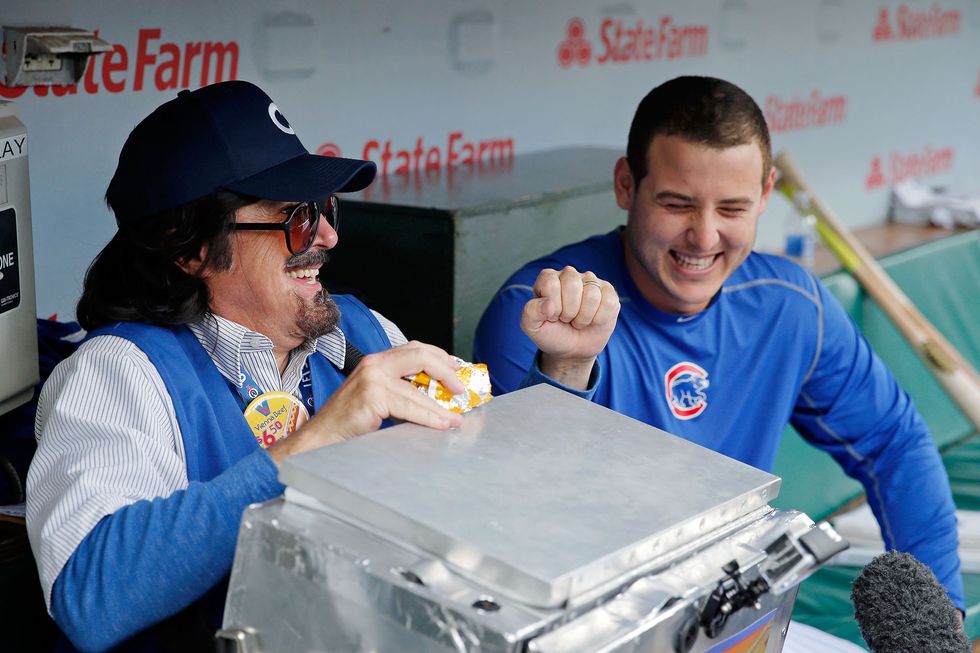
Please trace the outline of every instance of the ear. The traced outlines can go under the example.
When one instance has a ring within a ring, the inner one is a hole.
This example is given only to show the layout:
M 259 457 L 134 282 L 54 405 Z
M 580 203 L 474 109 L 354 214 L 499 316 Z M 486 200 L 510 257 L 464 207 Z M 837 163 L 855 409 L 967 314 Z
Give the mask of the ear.
M 198 254 L 192 257 L 181 257 L 174 262 L 181 270 L 190 276 L 197 276 L 207 256 L 208 250 L 207 245 L 203 245 Z
M 635 190 L 634 179 L 628 161 L 626 157 L 620 157 L 617 161 L 614 168 L 614 189 L 618 206 L 622 209 L 627 210 L 631 208 L 633 202 Z
M 775 167 L 772 167 L 770 171 L 766 182 L 764 186 L 760 206 L 760 215 L 765 209 L 769 199 L 774 188 L 777 177 L 777 172 Z

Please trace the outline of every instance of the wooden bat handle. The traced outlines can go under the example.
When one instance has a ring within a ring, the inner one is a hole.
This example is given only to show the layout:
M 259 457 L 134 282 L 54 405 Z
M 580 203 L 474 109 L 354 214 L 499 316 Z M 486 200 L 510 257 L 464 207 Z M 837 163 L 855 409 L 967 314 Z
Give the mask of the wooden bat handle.
M 818 233 L 848 271 L 852 273 L 900 331 L 949 395 L 976 428 L 980 431 L 980 377 L 970 364 L 922 314 L 854 235 L 806 184 L 787 152 L 781 152 L 773 162 L 780 174 L 776 188 L 790 199 L 798 209 L 810 211 L 816 218 Z M 809 199 L 809 206 L 799 206 L 794 199 L 801 190 Z

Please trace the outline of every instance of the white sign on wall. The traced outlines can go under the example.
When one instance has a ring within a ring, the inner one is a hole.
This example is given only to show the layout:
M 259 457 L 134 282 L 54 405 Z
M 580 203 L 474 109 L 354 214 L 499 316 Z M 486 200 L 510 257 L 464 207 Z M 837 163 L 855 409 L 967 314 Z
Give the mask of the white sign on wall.
M 727 78 L 749 91 L 764 109 L 777 149 L 789 149 L 815 188 L 852 227 L 882 220 L 890 186 L 911 175 L 964 192 L 980 192 L 980 84 L 980 0 L 846 2 L 842 0 L 733 0 L 614 2 L 544 0 L 533 3 L 463 0 L 368 0 L 352 3 L 288 0 L 270 3 L 255 0 L 90 2 L 6 0 L 5 24 L 70 25 L 96 30 L 114 49 L 92 59 L 80 84 L 69 87 L 0 88 L 0 99 L 14 100 L 31 137 L 30 164 L 39 314 L 71 318 L 86 266 L 112 234 L 115 224 L 102 199 L 126 134 L 145 114 L 183 89 L 232 78 L 254 80 L 274 98 L 310 151 L 374 159 L 392 186 L 429 171 L 492 166 L 516 154 L 569 145 L 624 146 L 636 102 L 653 86 L 679 74 L 705 74 Z M 760 245 L 776 247 L 785 204 L 775 199 L 760 226 Z

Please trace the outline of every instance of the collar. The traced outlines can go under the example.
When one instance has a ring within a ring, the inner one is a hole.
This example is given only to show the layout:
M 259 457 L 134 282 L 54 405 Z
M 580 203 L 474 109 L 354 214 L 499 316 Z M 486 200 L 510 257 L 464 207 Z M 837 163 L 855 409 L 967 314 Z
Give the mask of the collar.
M 222 375 L 237 386 L 241 388 L 242 353 L 266 351 L 271 354 L 274 345 L 268 337 L 233 321 L 212 313 L 207 313 L 197 322 L 187 325 L 209 355 Z M 292 351 L 301 353 L 304 359 L 315 350 L 325 356 L 331 364 L 339 369 L 343 368 L 346 355 L 346 338 L 340 327 L 335 327 L 332 331 L 314 340 L 308 340 Z

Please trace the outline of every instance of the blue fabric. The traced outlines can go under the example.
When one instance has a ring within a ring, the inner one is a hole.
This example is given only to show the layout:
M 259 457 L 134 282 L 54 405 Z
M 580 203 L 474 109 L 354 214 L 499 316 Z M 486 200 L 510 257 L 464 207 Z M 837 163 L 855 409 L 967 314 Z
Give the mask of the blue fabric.
M 54 583 L 50 608 L 57 623 L 80 650 L 154 651 L 152 631 L 132 637 L 200 599 L 213 618 L 215 631 L 219 625 L 242 512 L 249 504 L 277 497 L 285 488 L 277 481 L 278 468 L 265 451 L 258 446 L 243 416 L 239 398 L 187 327 L 166 328 L 134 323 L 120 323 L 97 330 L 90 336 L 115 335 L 134 342 L 157 368 L 171 396 L 186 452 L 189 487 L 165 497 L 138 501 L 102 519 L 80 544 Z M 352 297 L 334 296 L 342 312 L 341 329 L 366 354 L 391 347 L 385 332 L 369 310 Z M 309 358 L 316 409 L 323 405 L 345 378 L 324 356 L 313 353 Z
M 753 253 L 732 275 L 707 309 L 690 317 L 657 311 L 641 296 L 626 269 L 618 230 L 569 246 L 529 264 L 514 274 L 494 297 L 479 323 L 474 344 L 474 359 L 487 362 L 494 388 L 503 393 L 518 388 L 531 366 L 537 349 L 519 329 L 519 317 L 538 272 L 543 268 L 561 269 L 565 265 L 592 271 L 615 286 L 623 304 L 616 329 L 598 361 L 603 371 L 593 396 L 595 402 L 762 469 L 771 470 L 784 426 L 789 422 L 812 444 L 830 453 L 846 472 L 864 485 L 888 547 L 908 551 L 930 566 L 960 609 L 964 604 L 957 548 L 955 516 L 948 480 L 926 425 L 912 403 L 839 304 L 813 275 L 784 258 Z M 668 371 L 682 363 L 690 364 L 674 376 L 668 384 Z

